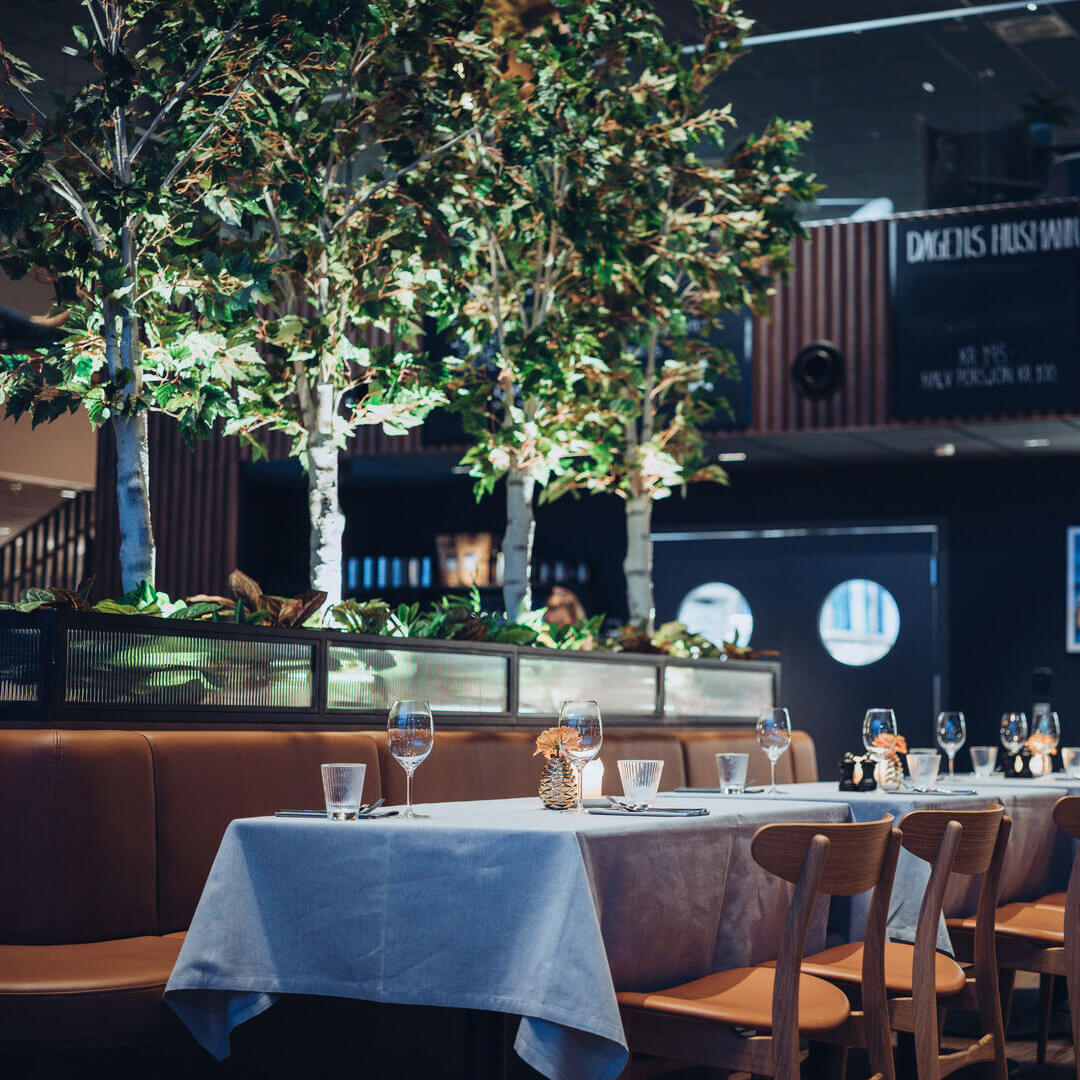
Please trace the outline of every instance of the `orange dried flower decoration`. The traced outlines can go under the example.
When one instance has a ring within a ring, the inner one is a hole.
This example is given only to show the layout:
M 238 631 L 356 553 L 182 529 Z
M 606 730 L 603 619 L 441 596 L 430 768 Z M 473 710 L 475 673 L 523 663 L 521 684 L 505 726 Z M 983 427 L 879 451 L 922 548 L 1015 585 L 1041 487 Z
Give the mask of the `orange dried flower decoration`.
M 1053 736 L 1041 732 L 1030 734 L 1024 745 L 1030 753 L 1035 754 L 1053 755 L 1057 752 L 1057 748 L 1053 745 L 1054 741 Z
M 574 729 L 566 726 L 561 726 L 546 729 L 536 738 L 536 749 L 533 756 L 543 753 L 546 759 L 550 760 L 558 755 L 562 747 L 576 748 L 580 741 L 580 733 Z
M 874 745 L 880 747 L 891 747 L 884 756 L 887 760 L 892 760 L 896 758 L 898 754 L 906 754 L 908 749 L 906 739 L 903 735 L 898 735 L 893 738 L 885 734 L 881 734 L 876 737 L 874 741 Z

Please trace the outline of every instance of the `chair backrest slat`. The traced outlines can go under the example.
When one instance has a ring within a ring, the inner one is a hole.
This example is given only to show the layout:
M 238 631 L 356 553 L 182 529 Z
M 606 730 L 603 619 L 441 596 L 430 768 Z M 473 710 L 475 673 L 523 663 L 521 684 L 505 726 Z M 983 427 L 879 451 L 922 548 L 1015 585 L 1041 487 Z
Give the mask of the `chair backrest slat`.
M 1053 810 L 1053 818 L 1058 827 L 1071 836 L 1080 839 L 1080 796 L 1064 796 L 1057 801 Z
M 824 836 L 829 842 L 818 890 L 826 894 L 850 896 L 866 892 L 878 883 L 892 830 L 893 817 L 886 814 L 881 820 L 862 823 L 772 824 L 764 826 L 755 833 L 752 843 L 752 853 L 756 862 L 770 872 L 794 884 L 799 880 L 812 841 L 815 836 Z
M 934 810 L 914 811 L 906 815 L 900 822 L 904 848 L 923 860 L 932 864 L 937 860 L 940 846 L 948 823 L 954 821 L 961 826 L 962 831 L 951 872 L 972 876 L 984 873 L 990 866 L 1004 809 L 999 806 L 985 810 L 957 811 Z

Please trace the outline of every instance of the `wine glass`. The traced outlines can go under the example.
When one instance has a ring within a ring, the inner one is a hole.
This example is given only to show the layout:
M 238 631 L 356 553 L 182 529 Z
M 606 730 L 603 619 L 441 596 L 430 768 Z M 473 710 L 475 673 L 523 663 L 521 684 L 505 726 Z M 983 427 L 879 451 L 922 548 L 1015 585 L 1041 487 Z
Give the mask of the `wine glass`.
M 778 793 L 775 782 L 775 766 L 777 761 L 789 747 L 791 739 L 791 724 L 789 712 L 786 708 L 774 708 L 762 714 L 758 719 L 756 725 L 757 741 L 759 746 L 769 759 L 771 772 L 769 793 Z
M 1007 712 L 1002 715 L 1000 727 L 1000 739 L 1004 748 L 1015 758 L 1025 743 L 1028 733 L 1028 724 L 1026 716 L 1023 712 Z M 1015 760 L 1006 768 L 1015 770 L 1017 762 Z
M 954 772 L 954 759 L 956 754 L 963 746 L 966 740 L 966 725 L 964 712 L 955 710 L 946 710 L 938 714 L 936 724 L 936 735 L 938 744 L 947 757 L 950 777 Z
M 1052 757 L 1057 751 L 1061 736 L 1061 729 L 1058 714 L 1047 705 L 1039 705 L 1033 711 L 1030 728 L 1033 741 L 1033 749 L 1036 754 L 1043 755 L 1047 773 L 1052 771 Z
M 389 711 L 387 731 L 389 752 L 405 770 L 407 781 L 407 803 L 403 818 L 415 819 L 429 816 L 415 813 L 412 804 L 412 779 L 415 771 L 431 752 L 433 741 L 433 725 L 430 707 L 427 701 L 395 701 Z
M 898 734 L 897 724 L 894 711 L 890 708 L 870 708 L 865 713 L 863 725 L 863 740 L 864 746 L 871 758 L 880 766 L 896 745 Z
M 574 767 L 577 774 L 577 792 L 576 813 L 586 813 L 582 798 L 584 766 L 598 754 L 602 741 L 602 725 L 599 707 L 595 701 L 564 701 L 561 707 L 559 720 L 561 749 Z

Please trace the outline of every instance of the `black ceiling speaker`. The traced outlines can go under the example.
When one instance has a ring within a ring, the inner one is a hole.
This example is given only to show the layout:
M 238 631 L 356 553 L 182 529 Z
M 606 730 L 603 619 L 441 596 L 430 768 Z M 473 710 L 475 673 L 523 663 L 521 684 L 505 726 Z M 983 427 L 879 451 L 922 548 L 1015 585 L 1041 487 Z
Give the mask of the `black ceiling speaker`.
M 796 392 L 801 396 L 813 399 L 825 398 L 837 391 L 844 383 L 844 358 L 835 345 L 823 340 L 806 345 L 796 356 L 791 367 L 791 377 Z

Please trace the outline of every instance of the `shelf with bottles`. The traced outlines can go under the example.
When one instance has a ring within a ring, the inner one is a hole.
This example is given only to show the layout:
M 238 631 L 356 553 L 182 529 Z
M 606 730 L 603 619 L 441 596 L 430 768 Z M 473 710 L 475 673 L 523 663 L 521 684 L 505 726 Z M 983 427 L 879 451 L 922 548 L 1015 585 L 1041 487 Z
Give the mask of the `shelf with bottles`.
M 446 593 L 467 592 L 475 584 L 482 593 L 496 593 L 503 588 L 502 558 L 499 552 L 491 560 L 491 571 L 480 580 L 466 579 L 456 565 L 452 567 L 453 581 L 447 581 L 448 574 L 437 565 L 437 560 L 430 556 L 402 556 L 380 555 L 349 556 L 345 561 L 345 594 L 350 595 L 413 594 L 434 596 Z M 581 590 L 589 585 L 591 578 L 589 566 L 583 561 L 560 559 L 541 559 L 533 563 L 531 579 L 534 588 L 541 590 L 562 586 L 571 590 Z M 475 567 L 466 567 L 470 574 L 475 573 Z

